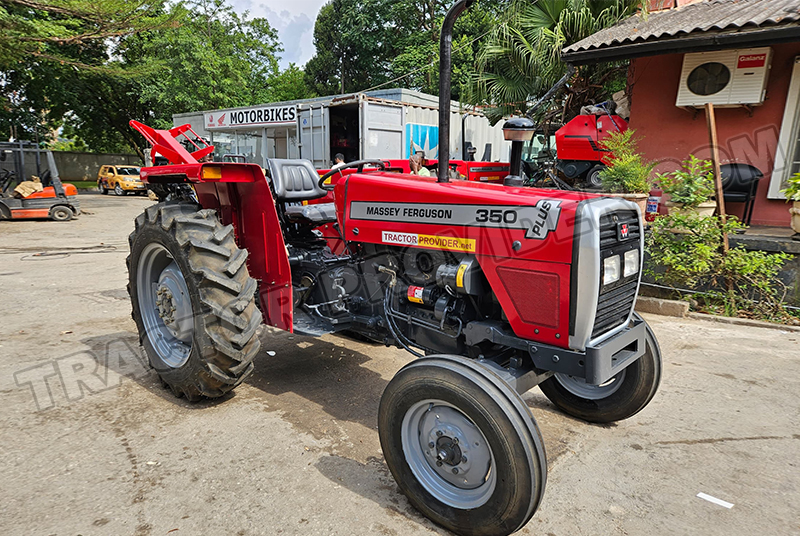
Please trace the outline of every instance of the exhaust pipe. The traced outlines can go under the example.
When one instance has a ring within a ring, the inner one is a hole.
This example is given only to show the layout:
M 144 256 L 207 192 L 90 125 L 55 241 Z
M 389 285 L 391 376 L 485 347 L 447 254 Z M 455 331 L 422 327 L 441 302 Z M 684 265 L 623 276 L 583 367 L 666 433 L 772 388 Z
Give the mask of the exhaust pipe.
M 449 167 L 450 153 L 449 149 L 450 127 L 451 62 L 452 36 L 454 24 L 459 15 L 472 5 L 475 0 L 458 0 L 449 10 L 445 16 L 441 31 L 440 44 L 439 89 L 439 137 L 438 182 L 443 183 L 449 182 Z

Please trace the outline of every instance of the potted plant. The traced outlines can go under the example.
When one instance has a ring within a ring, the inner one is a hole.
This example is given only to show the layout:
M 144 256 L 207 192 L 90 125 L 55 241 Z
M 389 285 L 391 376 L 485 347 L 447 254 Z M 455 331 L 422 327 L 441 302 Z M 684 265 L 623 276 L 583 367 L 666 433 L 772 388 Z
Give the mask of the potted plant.
M 646 210 L 646 205 L 650 188 L 649 177 L 656 163 L 645 161 L 638 152 L 638 141 L 632 128 L 622 132 L 612 132 L 607 139 L 602 142 L 603 147 L 611 153 L 608 163 L 608 167 L 601 172 L 600 177 L 602 181 L 603 190 L 606 195 L 621 197 L 636 202 L 643 217 Z
M 689 159 L 683 160 L 681 168 L 670 173 L 659 175 L 657 179 L 663 191 L 668 194 L 670 198 L 666 205 L 670 209 L 670 213 L 675 213 L 688 215 L 709 216 L 713 215 L 716 207 L 716 202 L 711 200 L 715 192 L 714 184 L 713 163 L 709 160 L 701 160 L 694 155 L 689 155 Z
M 789 210 L 791 217 L 791 224 L 792 228 L 796 233 L 800 233 L 800 173 L 797 173 L 788 180 L 788 187 L 780 192 L 786 196 L 787 202 L 793 202 L 793 206 Z

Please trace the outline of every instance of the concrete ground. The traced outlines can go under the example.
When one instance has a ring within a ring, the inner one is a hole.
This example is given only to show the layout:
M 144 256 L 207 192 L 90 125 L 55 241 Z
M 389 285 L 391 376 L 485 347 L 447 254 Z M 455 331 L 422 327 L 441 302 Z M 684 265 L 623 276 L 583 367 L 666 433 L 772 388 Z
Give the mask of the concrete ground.
M 147 199 L 81 196 L 86 213 L 74 222 L 0 222 L 0 288 L 3 336 L 0 342 L 0 390 L 3 410 L 0 416 L 0 526 L 4 535 L 98 535 L 447 534 L 418 514 L 400 493 L 382 459 L 376 427 L 378 401 L 387 382 L 412 357 L 403 352 L 332 336 L 315 339 L 266 330 L 254 374 L 226 400 L 190 404 L 173 398 L 141 363 L 126 290 L 127 235 Z M 524 396 L 543 431 L 549 462 L 547 489 L 540 509 L 522 533 L 555 536 L 596 535 L 800 535 L 800 333 L 726 325 L 703 321 L 647 316 L 662 345 L 665 363 L 661 389 L 651 404 L 635 418 L 609 426 L 590 425 L 559 413 L 536 389 Z M 697 497 L 699 491 L 735 505 L 729 509 Z

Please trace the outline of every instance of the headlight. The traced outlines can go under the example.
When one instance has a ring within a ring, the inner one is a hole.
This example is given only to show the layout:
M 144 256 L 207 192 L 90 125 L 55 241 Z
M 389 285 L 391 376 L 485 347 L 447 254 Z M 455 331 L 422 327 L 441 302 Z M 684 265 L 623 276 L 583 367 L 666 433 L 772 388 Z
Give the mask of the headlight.
M 620 280 L 620 255 L 615 255 L 610 257 L 605 258 L 603 262 L 603 286 L 608 285 Z
M 628 277 L 637 273 L 639 268 L 639 249 L 629 250 L 630 251 L 625 252 L 624 257 L 624 262 L 623 277 Z

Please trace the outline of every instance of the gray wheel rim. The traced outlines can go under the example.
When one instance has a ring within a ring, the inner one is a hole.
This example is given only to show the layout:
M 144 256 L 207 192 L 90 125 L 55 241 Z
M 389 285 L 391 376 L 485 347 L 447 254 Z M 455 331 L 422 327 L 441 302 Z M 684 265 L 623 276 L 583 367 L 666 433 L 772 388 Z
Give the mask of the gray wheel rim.
M 600 177 L 601 170 L 597 170 L 590 173 L 589 176 L 589 184 L 593 187 L 602 187 L 602 181 Z
M 137 299 L 146 334 L 153 348 L 163 363 L 172 368 L 179 368 L 187 362 L 191 351 L 194 327 L 194 322 L 189 291 L 182 273 L 166 248 L 158 243 L 151 243 L 145 247 L 139 258 L 137 269 Z
M 559 372 L 554 375 L 555 379 L 570 393 L 581 398 L 589 400 L 599 400 L 604 399 L 612 395 L 619 389 L 623 382 L 627 371 L 624 369 L 606 382 L 598 386 L 591 385 L 586 383 L 585 379 L 571 376 Z
M 123 189 L 117 184 L 114 189 L 116 195 L 121 196 L 124 194 Z
M 472 509 L 480 507 L 490 499 L 496 487 L 495 461 L 491 448 L 480 430 L 466 415 L 453 405 L 438 399 L 427 399 L 414 404 L 406 413 L 402 422 L 401 435 L 402 446 L 406 461 L 417 480 L 436 499 L 449 506 L 460 509 Z
M 54 219 L 58 221 L 62 221 L 66 220 L 69 216 L 69 214 L 65 211 L 69 209 L 62 209 L 58 208 L 53 211 L 53 219 Z

